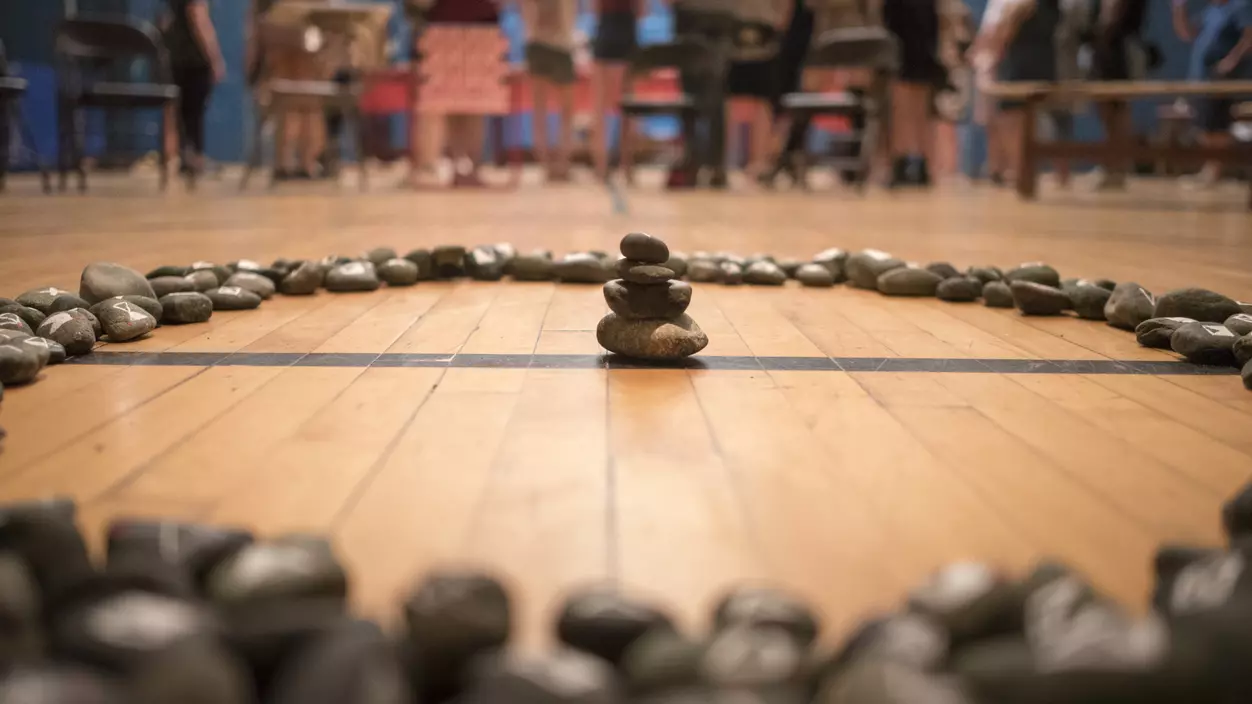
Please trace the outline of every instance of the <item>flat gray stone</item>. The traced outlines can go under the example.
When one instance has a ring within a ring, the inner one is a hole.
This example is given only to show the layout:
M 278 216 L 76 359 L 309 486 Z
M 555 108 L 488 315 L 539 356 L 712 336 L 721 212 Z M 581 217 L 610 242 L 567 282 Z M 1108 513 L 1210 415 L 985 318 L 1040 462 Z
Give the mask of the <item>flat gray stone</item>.
M 382 285 L 373 264 L 367 261 L 355 261 L 333 267 L 326 275 L 323 284 L 326 290 L 333 292 L 364 292 L 375 291 Z
M 948 262 L 934 262 L 926 265 L 925 269 L 939 276 L 944 280 L 955 278 L 961 276 L 961 272 Z
M 211 271 L 221 286 L 234 273 L 228 267 L 207 261 L 199 261 L 192 263 L 189 267 L 189 274 L 199 271 Z
M 1252 334 L 1239 338 L 1233 345 L 1232 350 L 1237 362 L 1241 365 L 1245 365 L 1252 360 Z
M 405 287 L 415 285 L 418 281 L 419 273 L 418 266 L 409 260 L 400 258 L 392 258 L 377 266 L 377 273 L 380 279 L 390 287 Z
M 1059 274 L 1053 267 L 1041 262 L 1034 262 L 1020 264 L 1004 274 L 1004 279 L 1011 284 L 1016 281 L 1027 281 L 1059 289 L 1061 282 Z
M 48 316 L 36 309 L 21 305 L 14 302 L 8 303 L 0 304 L 0 313 L 12 313 L 24 321 L 31 329 L 36 329 L 43 321 Z
M 191 287 L 191 290 L 198 292 L 205 292 L 209 290 L 217 288 L 221 285 L 213 271 L 209 270 L 199 270 L 191 273 L 185 277 Z
M 788 278 L 794 278 L 800 267 L 807 263 L 796 258 L 784 257 L 774 262 L 787 274 Z
M 395 249 L 388 247 L 377 247 L 364 254 L 363 258 L 378 267 L 383 263 L 392 259 L 398 258 L 398 254 Z
M 1152 318 L 1141 323 L 1135 328 L 1136 340 L 1141 346 L 1158 349 L 1171 349 L 1170 339 L 1175 331 L 1181 326 L 1197 321 L 1187 318 L 1177 317 L 1175 318 Z
M 117 296 L 98 303 L 92 306 L 89 311 L 98 321 L 101 317 L 101 310 L 105 307 L 118 302 L 125 302 L 137 307 L 145 311 L 159 322 L 163 313 L 162 307 L 158 300 L 139 296 Z
M 1245 389 L 1252 390 L 1252 360 L 1243 366 L 1241 373 L 1242 382 L 1245 387 Z
M 220 287 L 203 293 L 212 301 L 214 311 L 233 311 L 254 309 L 260 306 L 262 299 L 256 293 L 237 287 Z
M 1182 355 L 1189 361 L 1196 364 L 1228 366 L 1233 366 L 1236 361 L 1233 350 L 1234 344 L 1239 338 L 1223 325 L 1214 323 L 1195 322 L 1182 325 L 1171 336 L 1171 349 Z
M 735 286 L 743 284 L 745 280 L 745 275 L 744 268 L 741 264 L 731 261 L 723 261 L 718 266 L 719 271 L 718 275 L 718 279 L 723 285 L 730 286 Z
M 539 656 L 519 654 L 505 650 L 479 659 L 468 669 L 466 690 L 458 700 L 461 704 L 609 704 L 625 701 L 612 666 L 602 659 L 567 648 L 559 648 Z
M 658 264 L 662 265 L 669 260 L 670 254 L 669 247 L 660 239 L 641 232 L 633 232 L 628 234 L 621 240 L 619 249 L 623 257 L 645 264 Z
M 161 322 L 165 324 L 193 324 L 206 322 L 211 318 L 214 307 L 213 302 L 207 295 L 196 292 L 178 292 L 165 295 L 161 300 L 163 311 Z
M 996 308 L 1014 308 L 1014 303 L 1013 296 L 1009 285 L 999 280 L 993 280 L 985 284 L 982 291 L 982 296 L 985 306 Z
M 1061 314 L 1066 310 L 1072 307 L 1071 301 L 1064 291 L 1054 287 L 1020 279 L 1011 283 L 1010 287 L 1015 307 L 1024 315 L 1052 316 Z
M 686 274 L 688 280 L 694 283 L 713 283 L 718 282 L 721 278 L 722 272 L 717 262 L 707 259 L 697 259 L 689 262 Z
M 849 255 L 845 250 L 836 247 L 827 249 L 820 252 L 812 258 L 812 262 L 823 266 L 829 270 L 832 275 L 834 283 L 841 283 L 847 279 L 845 267 Z
M 260 296 L 262 300 L 268 300 L 276 294 L 276 285 L 267 277 L 257 273 L 246 271 L 240 271 L 230 276 L 222 286 L 230 286 L 242 288 L 250 291 Z
M 983 289 L 983 283 L 978 279 L 970 276 L 958 276 L 946 279 L 939 283 L 934 294 L 940 299 L 949 302 L 971 302 L 976 300 L 981 296 Z
M 103 335 L 103 328 L 98 318 L 87 309 L 73 309 L 66 312 L 72 316 L 86 321 L 91 327 L 97 339 L 100 339 Z
M 411 251 L 403 257 L 418 266 L 419 281 L 435 279 L 433 258 L 430 250 L 419 248 Z
M 158 300 L 171 293 L 194 291 L 194 284 L 184 276 L 164 276 L 149 279 L 149 282 Z
M 814 642 L 820 629 L 818 616 L 808 604 L 794 594 L 784 590 L 766 586 L 746 585 L 736 587 L 723 595 L 713 608 L 712 620 L 714 630 L 719 632 L 744 627 L 755 629 L 776 629 L 785 633 L 795 642 L 807 647 Z
M 146 277 L 134 270 L 119 264 L 108 262 L 96 262 L 89 265 L 83 270 L 81 278 L 79 296 L 90 305 L 115 296 L 136 295 L 147 297 L 155 300 L 156 296 Z
M 798 280 L 803 286 L 822 288 L 832 287 L 835 283 L 835 277 L 829 268 L 821 264 L 815 263 L 801 264 L 794 272 L 794 278 Z
M 54 287 L 37 288 L 20 294 L 15 300 L 16 304 L 34 309 L 46 315 L 76 308 L 87 308 L 90 304 L 72 292 Z
M 33 381 L 38 375 L 44 365 L 41 361 L 41 356 L 35 348 L 19 343 L 10 342 L 0 345 L 0 385 L 7 386 L 19 386 Z
M 518 255 L 512 260 L 507 268 L 510 275 L 517 281 L 550 281 L 554 275 L 554 264 L 550 252 L 542 251 L 537 251 L 532 253 Z
M 1073 308 L 1080 318 L 1091 320 L 1106 321 L 1104 309 L 1113 292 L 1088 282 L 1080 282 L 1065 291 L 1070 298 Z
M 998 267 L 990 266 L 972 266 L 966 271 L 966 275 L 980 280 L 984 285 L 994 281 L 1002 281 L 1004 277 L 1003 273 Z
M 69 356 L 78 356 L 91 352 L 97 340 L 97 336 L 90 321 L 86 317 L 75 315 L 73 311 L 64 311 L 48 317 L 40 326 L 36 332 L 39 336 L 53 341 L 61 345 Z
M 603 284 L 614 277 L 615 264 L 606 265 L 606 261 L 591 253 L 570 253 L 554 264 L 553 271 L 556 278 L 566 283 Z
M 293 534 L 253 543 L 236 552 L 213 568 L 206 581 L 206 593 L 218 605 L 254 604 L 277 599 L 323 599 L 340 600 L 346 597 L 347 576 L 330 543 L 322 537 Z
M 604 287 L 604 295 L 609 308 L 620 317 L 631 319 L 664 319 L 675 318 L 683 314 L 690 304 L 692 295 L 692 287 L 687 283 L 679 281 L 670 281 L 662 285 L 642 285 L 618 279 L 606 283 Z
M 770 260 L 760 260 L 748 266 L 743 274 L 744 282 L 752 285 L 781 286 L 787 281 L 787 274 L 780 266 Z
M 63 346 L 56 342 L 42 337 L 33 336 L 18 341 L 18 344 L 37 348 L 36 352 L 43 359 L 43 352 L 47 353 L 45 365 L 57 365 L 63 363 L 68 357 L 67 353 Z
M 867 249 L 848 256 L 845 265 L 846 275 L 851 286 L 864 289 L 878 290 L 878 280 L 881 275 L 891 270 L 906 267 L 906 262 L 879 250 Z
M 708 345 L 708 337 L 691 318 L 684 314 L 673 320 L 633 320 L 610 313 L 599 322 L 597 329 L 597 339 L 602 346 L 611 352 L 628 357 L 649 360 L 676 360 L 696 354 Z
M 1252 315 L 1244 313 L 1239 313 L 1231 316 L 1224 321 L 1225 326 L 1237 335 L 1242 336 L 1252 334 Z
M 35 333 L 28 323 L 15 313 L 0 313 L 0 329 L 18 331 L 29 335 Z
M 163 277 L 183 277 L 190 273 L 190 268 L 186 266 L 166 265 L 162 265 L 152 270 L 145 275 L 150 280 Z
M 1122 282 L 1115 287 L 1104 308 L 1105 318 L 1109 325 L 1126 330 L 1135 330 L 1140 323 L 1155 317 L 1189 317 L 1187 316 L 1165 316 L 1155 315 L 1156 301 L 1152 294 L 1135 282 Z
M 629 259 L 621 259 L 616 262 L 617 275 L 622 279 L 632 283 L 643 284 L 663 284 L 676 276 L 673 271 L 663 266 Z
M 1252 315 L 1252 302 L 1248 302 L 1236 301 L 1237 304 L 1240 308 L 1243 313 L 1247 314 Z
M 320 265 L 314 262 L 305 261 L 301 263 L 285 276 L 279 288 L 284 295 L 313 295 L 321 286 L 324 279 L 324 273 Z
M 515 247 L 510 243 L 497 243 L 491 246 L 497 256 L 504 266 L 507 275 L 509 265 L 518 253 Z
M 1231 316 L 1242 312 L 1237 302 L 1223 295 L 1210 290 L 1199 288 L 1185 288 L 1168 292 L 1157 298 L 1154 317 L 1189 317 L 1201 322 L 1222 323 Z
M 118 299 L 103 302 L 93 312 L 100 321 L 108 341 L 115 343 L 131 341 L 147 335 L 156 328 L 157 320 L 145 310 L 124 300 Z
M 907 267 L 891 269 L 880 276 L 878 282 L 878 291 L 886 295 L 893 296 L 936 296 L 937 288 L 943 279 L 938 275 L 926 269 Z
M 465 261 L 466 251 L 465 247 L 456 245 L 444 245 L 434 248 L 431 253 L 432 262 L 435 278 L 444 279 L 458 278 L 465 275 Z
M 663 265 L 675 273 L 675 278 L 681 278 L 685 276 L 688 268 L 688 257 L 684 253 L 678 252 L 671 252 L 669 257 Z
M 505 261 L 500 258 L 494 247 L 480 246 L 469 251 L 466 255 L 464 260 L 466 274 L 472 279 L 482 281 L 498 281 L 503 278 L 505 269 Z

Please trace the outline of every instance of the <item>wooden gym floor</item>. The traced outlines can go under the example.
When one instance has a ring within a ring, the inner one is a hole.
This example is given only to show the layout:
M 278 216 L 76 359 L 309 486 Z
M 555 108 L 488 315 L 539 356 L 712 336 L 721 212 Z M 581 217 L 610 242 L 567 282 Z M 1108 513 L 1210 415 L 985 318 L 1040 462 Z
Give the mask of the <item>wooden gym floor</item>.
M 1065 560 L 1132 605 L 1145 603 L 1151 554 L 1159 541 L 1217 542 L 1219 504 L 1252 475 L 1252 397 L 1233 375 L 1165 374 L 1171 354 L 1138 348 L 1130 333 L 1074 319 L 1024 319 L 1014 312 L 928 300 L 890 300 L 865 291 L 698 287 L 690 313 L 712 337 L 701 364 L 685 369 L 606 368 L 593 332 L 605 309 L 598 286 L 458 282 L 363 294 L 273 299 L 254 312 L 216 314 L 208 325 L 163 328 L 139 343 L 103 346 L 95 363 L 49 368 L 35 385 L 6 390 L 0 422 L 10 433 L 0 457 L 0 500 L 71 493 L 92 536 L 112 515 L 148 515 L 244 524 L 266 532 L 329 531 L 353 571 L 355 599 L 368 614 L 387 615 L 412 577 L 432 565 L 468 562 L 498 571 L 514 585 L 527 642 L 543 641 L 545 616 L 562 588 L 608 578 L 655 596 L 695 623 L 721 588 L 744 579 L 787 584 L 820 606 L 835 634 L 875 609 L 886 608 L 933 568 L 958 558 L 987 560 L 1018 571 L 1044 555 Z M 631 215 L 613 215 L 606 192 L 592 185 L 524 189 L 515 193 L 406 194 L 377 184 L 369 194 L 312 185 L 240 195 L 227 183 L 159 196 L 150 180 L 96 178 L 91 195 L 41 196 L 33 182 L 19 178 L 0 201 L 0 296 L 50 284 L 73 289 L 86 262 L 112 259 L 142 270 L 161 264 L 356 253 L 371 247 L 512 242 L 520 249 L 610 249 L 628 229 L 656 233 L 677 249 L 808 256 L 828 246 L 877 247 L 913 260 L 999 264 L 1046 259 L 1066 275 L 1135 280 L 1156 291 L 1194 283 L 1252 300 L 1252 223 L 1238 190 L 1190 197 L 1163 183 L 1138 183 L 1125 197 L 1045 192 L 1040 203 L 1020 204 L 1010 192 L 953 186 L 932 194 L 664 194 L 644 188 L 630 193 Z

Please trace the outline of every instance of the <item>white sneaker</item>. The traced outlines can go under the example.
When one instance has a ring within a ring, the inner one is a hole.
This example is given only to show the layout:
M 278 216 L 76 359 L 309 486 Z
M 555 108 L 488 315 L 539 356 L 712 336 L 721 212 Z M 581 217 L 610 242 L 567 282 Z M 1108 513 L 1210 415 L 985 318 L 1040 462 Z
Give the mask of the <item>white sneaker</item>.
M 1218 186 L 1221 179 L 1219 170 L 1204 167 L 1197 173 L 1193 175 L 1180 177 L 1179 182 L 1184 189 L 1190 191 L 1203 191 L 1212 190 Z
M 1108 191 L 1125 190 L 1126 186 L 1126 178 L 1124 173 L 1112 173 L 1107 171 L 1101 167 L 1098 167 L 1091 172 L 1089 187 L 1094 191 Z

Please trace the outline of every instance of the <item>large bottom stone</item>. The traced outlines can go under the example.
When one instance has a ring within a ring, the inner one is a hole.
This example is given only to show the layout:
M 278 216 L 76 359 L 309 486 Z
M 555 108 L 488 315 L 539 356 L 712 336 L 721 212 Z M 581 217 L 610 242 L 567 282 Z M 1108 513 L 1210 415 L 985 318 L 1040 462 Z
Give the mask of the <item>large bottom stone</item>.
M 671 320 L 657 319 L 632 320 L 610 313 L 601 320 L 597 329 L 597 338 L 600 344 L 611 352 L 629 357 L 653 360 L 674 360 L 694 355 L 708 345 L 708 337 L 692 319 L 685 314 Z

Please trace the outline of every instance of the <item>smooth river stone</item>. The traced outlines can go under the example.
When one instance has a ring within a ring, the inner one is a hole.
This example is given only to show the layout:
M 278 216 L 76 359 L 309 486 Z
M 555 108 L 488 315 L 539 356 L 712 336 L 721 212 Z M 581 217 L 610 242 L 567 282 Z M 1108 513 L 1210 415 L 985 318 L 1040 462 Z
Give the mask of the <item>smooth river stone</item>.
M 731 261 L 724 261 L 718 264 L 719 273 L 718 278 L 723 285 L 731 286 L 735 286 L 743 284 L 745 279 L 744 274 L 744 268 L 741 264 Z
M 64 311 L 48 317 L 40 326 L 36 332 L 39 336 L 56 342 L 62 346 L 70 356 L 78 356 L 92 352 L 97 336 L 90 321 L 85 317 L 76 315 L 70 311 Z
M 1210 290 L 1199 288 L 1185 288 L 1168 292 L 1157 298 L 1154 317 L 1189 317 L 1199 322 L 1222 323 L 1231 316 L 1242 312 L 1237 302 L 1223 295 Z
M 1061 284 L 1060 276 L 1056 269 L 1042 262 L 1034 262 L 1020 264 L 1004 274 L 1004 279 L 1011 284 L 1016 281 L 1025 281 L 1055 288 L 1059 288 Z
M 570 253 L 554 264 L 553 271 L 556 278 L 565 283 L 602 284 L 613 278 L 614 268 L 612 262 L 607 265 L 605 260 L 591 253 Z
M 612 311 L 622 317 L 632 319 L 663 318 L 674 318 L 683 314 L 690 304 L 692 296 L 692 288 L 689 284 L 679 281 L 670 281 L 665 285 L 643 285 L 619 280 L 608 281 L 604 287 L 605 300 Z
M 991 266 L 972 266 L 966 271 L 966 275 L 980 280 L 984 285 L 991 282 L 1003 280 L 1004 276 L 1003 272 L 997 267 Z
M 827 269 L 831 274 L 835 284 L 841 283 L 847 279 L 845 268 L 848 254 L 845 250 L 836 247 L 824 250 L 813 257 L 812 262 L 820 265 Z
M 1014 308 L 1014 302 L 1010 286 L 1000 280 L 995 280 L 986 283 L 983 288 L 982 295 L 985 306 L 996 308 Z
M 18 295 L 14 302 L 19 305 L 34 309 L 45 315 L 72 309 L 89 307 L 90 303 L 69 291 L 53 287 L 46 287 L 31 290 Z
M 1177 317 L 1173 318 L 1152 318 L 1141 323 L 1135 328 L 1136 340 L 1141 346 L 1158 349 L 1171 349 L 1170 341 L 1173 334 L 1180 327 L 1189 323 L 1198 322 L 1188 318 Z
M 320 265 L 315 262 L 306 261 L 301 263 L 285 276 L 279 288 L 284 295 L 312 295 L 321 287 L 324 277 L 324 273 Z
M 326 275 L 324 281 L 324 287 L 330 292 L 367 292 L 377 290 L 381 285 L 381 281 L 378 277 L 374 265 L 366 261 L 355 261 L 333 267 Z
M 205 292 L 212 289 L 218 288 L 221 284 L 212 270 L 198 270 L 188 274 L 185 278 L 191 286 L 191 290 L 198 292 Z
M 137 295 L 155 299 L 155 294 L 146 277 L 134 270 L 119 264 L 108 262 L 96 262 L 89 265 L 83 270 L 81 278 L 79 296 L 90 305 L 116 296 Z
M 550 252 L 539 250 L 526 254 L 521 254 L 514 257 L 507 267 L 508 272 L 515 281 L 550 281 L 553 277 L 554 265 Z
M 433 260 L 430 250 L 419 248 L 411 251 L 403 257 L 418 266 L 418 275 L 419 281 L 429 280 L 435 278 Z
M 1233 350 L 1234 344 L 1239 338 L 1222 324 L 1195 322 L 1180 326 L 1173 334 L 1170 341 L 1171 349 L 1195 364 L 1231 366 L 1236 362 Z
M 157 320 L 147 311 L 124 300 L 119 299 L 102 302 L 93 312 L 100 320 L 104 332 L 109 341 L 114 343 L 131 341 L 144 336 L 156 328 Z
M 1111 297 L 1111 291 L 1087 282 L 1082 282 L 1065 290 L 1078 317 L 1089 320 L 1106 321 L 1104 309 L 1107 302 Z
M 390 287 L 405 287 L 414 285 L 418 282 L 419 273 L 418 266 L 409 260 L 400 258 L 393 258 L 377 266 L 377 273 L 380 279 Z
M 884 273 L 879 277 L 877 287 L 881 293 L 891 296 L 934 296 L 940 283 L 944 280 L 937 274 L 926 269 L 909 267 L 892 269 Z
M 213 302 L 207 295 L 196 292 L 178 292 L 165 295 L 161 300 L 163 314 L 161 320 L 162 324 L 192 324 L 205 322 L 210 319 L 214 308 Z
M 1250 361 L 1244 365 L 1241 372 L 1241 378 L 1245 389 L 1252 390 L 1252 361 Z
M 1252 334 L 1252 315 L 1244 313 L 1240 313 L 1230 316 L 1224 323 L 1225 326 L 1237 335 L 1242 336 Z
M 163 314 L 163 310 L 161 305 L 157 299 L 152 299 L 141 296 L 117 296 L 98 303 L 92 306 L 88 311 L 99 320 L 101 316 L 101 310 L 105 307 L 118 302 L 125 302 L 137 307 L 145 311 L 159 322 Z
M 431 253 L 433 270 L 436 278 L 447 279 L 465 276 L 465 262 L 466 250 L 464 246 L 451 245 L 437 246 Z
M 36 309 L 21 305 L 14 302 L 8 303 L 0 304 L 0 313 L 12 313 L 24 321 L 31 329 L 36 329 L 43 321 L 48 316 Z
M 669 260 L 670 251 L 666 243 L 658 238 L 639 232 L 633 232 L 626 235 L 620 242 L 619 248 L 623 257 L 646 264 L 664 264 Z
M 894 269 L 906 267 L 906 262 L 879 250 L 868 249 L 849 255 L 845 263 L 845 270 L 850 285 L 861 289 L 878 290 L 878 282 L 881 275 Z
M 395 249 L 388 247 L 379 247 L 371 250 L 363 255 L 363 259 L 372 262 L 376 267 L 387 261 L 399 257 Z
M 261 305 L 262 299 L 256 293 L 237 287 L 219 287 L 203 293 L 211 300 L 215 311 L 231 311 L 255 309 Z
M 686 274 L 687 279 L 694 283 L 713 283 L 717 282 L 721 279 L 722 273 L 718 264 L 712 260 L 708 259 L 697 259 L 689 262 Z
M 1071 301 L 1064 291 L 1054 287 L 1025 280 L 1015 280 L 1010 285 L 1014 304 L 1022 314 L 1044 316 L 1059 315 L 1071 307 Z
M 189 267 L 184 266 L 162 265 L 152 270 L 145 275 L 150 280 L 163 277 L 184 277 L 191 271 Z
M 671 252 L 669 257 L 663 265 L 675 272 L 675 278 L 681 278 L 685 276 L 688 268 L 688 257 L 684 253 L 678 252 Z
M 1126 330 L 1135 330 L 1140 323 L 1155 317 L 1189 317 L 1184 315 L 1174 316 L 1154 315 L 1156 301 L 1150 292 L 1135 282 L 1122 282 L 1115 287 L 1104 308 L 1105 318 L 1109 325 Z
M 926 265 L 925 269 L 940 276 L 944 280 L 955 278 L 961 276 L 961 273 L 951 264 L 947 262 L 934 262 Z
M 30 335 L 35 333 L 27 322 L 14 313 L 0 313 L 0 329 L 16 331 Z
M 47 365 L 55 365 L 63 363 L 67 358 L 67 353 L 63 346 L 56 342 L 45 338 L 32 336 L 18 341 L 18 344 L 39 348 L 47 352 Z M 37 348 L 36 352 L 43 356 Z
M 835 285 L 835 276 L 828 267 L 818 263 L 802 264 L 796 268 L 794 276 L 803 286 L 810 287 L 826 288 Z
M 268 300 L 276 294 L 276 286 L 270 278 L 260 274 L 248 271 L 239 271 L 228 278 L 223 285 L 238 287 L 253 292 L 264 300 Z
M 676 273 L 662 265 L 627 259 L 621 259 L 616 263 L 617 274 L 620 278 L 629 282 L 639 284 L 662 284 L 674 278 Z
M 192 263 L 189 267 L 189 274 L 199 271 L 209 271 L 213 274 L 221 286 L 234 273 L 227 267 L 207 261 L 199 261 Z
M 743 282 L 753 285 L 778 286 L 784 285 L 788 277 L 785 271 L 777 264 L 770 260 L 762 259 L 751 264 L 743 271 Z
M 194 291 L 194 285 L 184 276 L 165 276 L 148 279 L 158 300 L 171 293 Z
M 7 386 L 16 386 L 28 383 L 34 380 L 43 367 L 42 356 L 32 347 L 15 342 L 0 344 L 0 385 Z
M 479 246 L 469 251 L 464 258 L 465 270 L 467 275 L 474 280 L 483 281 L 498 281 L 503 278 L 506 262 L 499 255 L 494 247 L 488 246 Z
M 599 322 L 597 329 L 597 339 L 602 346 L 611 352 L 628 357 L 650 360 L 674 360 L 690 356 L 705 348 L 708 343 L 708 337 L 690 317 L 684 314 L 673 320 L 631 320 L 611 312 Z
M 936 289 L 937 298 L 949 302 L 973 302 L 982 295 L 983 285 L 979 279 L 972 277 L 959 275 L 940 282 Z
M 1245 365 L 1252 360 L 1252 334 L 1239 338 L 1233 345 L 1232 350 L 1237 362 L 1241 365 Z

